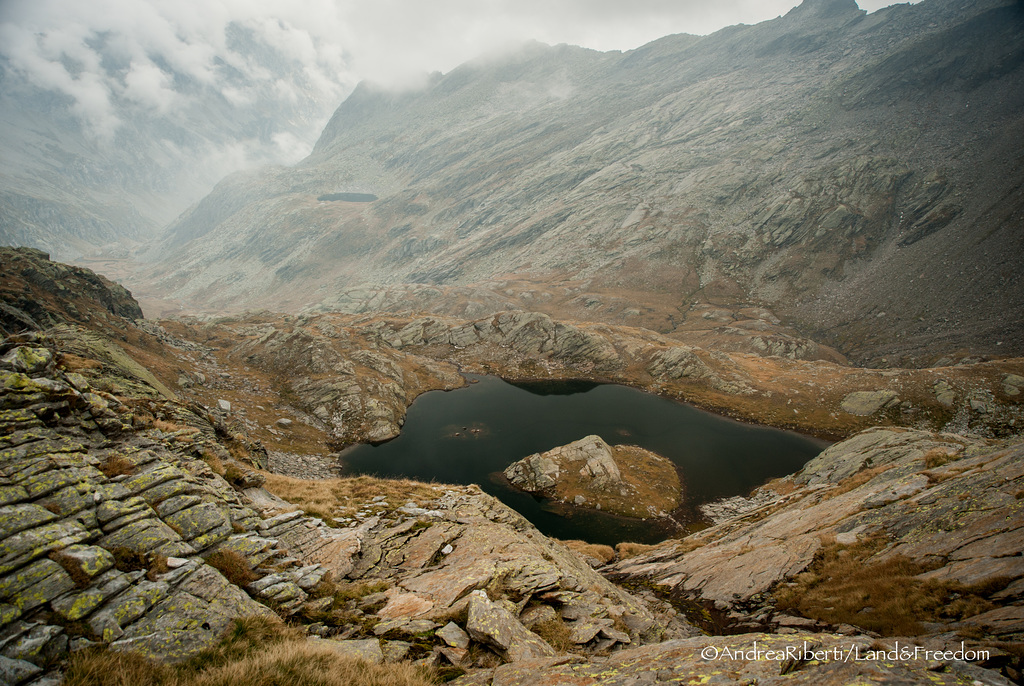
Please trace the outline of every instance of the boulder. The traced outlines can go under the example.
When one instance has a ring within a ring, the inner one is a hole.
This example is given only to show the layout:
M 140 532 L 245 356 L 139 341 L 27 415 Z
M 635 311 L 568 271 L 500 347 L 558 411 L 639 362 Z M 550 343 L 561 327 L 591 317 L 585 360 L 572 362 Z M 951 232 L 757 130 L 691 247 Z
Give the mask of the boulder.
M 556 485 L 557 480 L 563 469 L 571 469 L 588 479 L 588 488 L 601 490 L 622 484 L 622 475 L 612 453 L 611 447 L 598 436 L 592 435 L 541 454 L 535 454 L 514 463 L 505 470 L 505 476 L 517 487 L 533 492 L 545 490 Z
M 485 592 L 478 590 L 470 594 L 466 632 L 473 639 L 491 646 L 496 649 L 506 662 L 516 662 L 555 655 L 555 651 L 541 638 L 527 629 L 505 609 L 489 600 Z
M 841 409 L 845 412 L 859 416 L 869 416 L 886 407 L 898 401 L 898 397 L 895 392 L 888 390 L 879 390 L 877 391 L 858 391 L 847 394 L 841 403 Z
M 327 639 L 319 641 L 316 645 L 328 648 L 342 657 L 361 660 L 373 664 L 383 664 L 385 657 L 378 639 L 337 640 Z

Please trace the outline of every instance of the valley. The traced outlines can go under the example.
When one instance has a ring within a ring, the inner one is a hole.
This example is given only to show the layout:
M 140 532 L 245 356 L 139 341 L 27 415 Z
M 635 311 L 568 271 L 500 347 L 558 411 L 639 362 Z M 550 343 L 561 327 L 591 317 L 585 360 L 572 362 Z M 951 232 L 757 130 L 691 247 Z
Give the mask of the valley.
M 986 649 L 985 668 L 961 662 L 821 663 L 794 672 L 818 684 L 823 669 L 920 682 L 956 683 L 966 675 L 993 684 L 996 671 L 1017 679 L 1022 616 L 1018 535 L 1024 525 L 1019 503 L 1022 359 L 999 359 L 933 369 L 858 369 L 836 363 L 707 351 L 640 329 L 555 321 L 539 313 L 506 312 L 478 321 L 348 315 L 247 315 L 219 319 L 146 321 L 119 287 L 83 270 L 49 262 L 39 251 L 0 249 L 5 267 L 4 329 L 45 324 L 48 332 L 13 335 L 3 344 L 5 513 L 14 518 L 2 543 L 8 572 L 0 581 L 8 638 L 4 654 L 27 675 L 43 675 L 50 656 L 67 656 L 75 666 L 94 642 L 163 659 L 212 649 L 235 617 L 274 613 L 302 631 L 286 639 L 312 654 L 400 664 L 413 661 L 459 683 L 503 683 L 516 678 L 594 678 L 594 669 L 620 669 L 623 685 L 650 673 L 689 679 L 713 669 L 694 657 L 702 649 L 789 641 L 855 645 L 865 652 L 908 640 L 925 650 Z M 769 424 L 809 428 L 838 441 L 798 471 L 705 511 L 707 527 L 651 546 L 621 539 L 614 547 L 551 539 L 479 487 L 347 475 L 338 469 L 337 450 L 353 442 L 393 438 L 417 395 L 465 385 L 464 371 L 521 380 L 617 381 Z M 855 559 L 860 587 L 822 587 L 821 571 L 843 559 Z M 723 665 L 736 679 L 764 668 L 758 660 L 740 659 Z M 141 567 L 118 561 L 130 550 L 139 550 Z M 849 594 L 841 609 L 828 605 L 829 593 Z M 906 590 L 915 601 L 893 615 Z M 12 303 L 41 303 L 30 313 Z
M 172 220 L 146 198 L 182 170 L 152 153 L 161 118 L 141 120 L 105 173 L 87 183 L 46 167 L 54 154 L 85 164 L 97 153 L 62 128 L 44 155 L 46 132 L 17 119 L 0 146 L 17 152 L 0 180 L 0 240 L 37 247 L 0 247 L 0 682 L 21 686 L 270 683 L 508 686 L 512 684 L 1024 684 L 1024 178 L 1024 10 L 1013 0 L 926 0 L 864 13 L 853 0 L 806 0 L 778 18 L 700 36 L 670 35 L 625 53 L 533 43 L 478 59 L 401 90 L 363 81 L 339 106 L 305 160 L 231 174 Z M 264 112 L 254 104 L 231 130 L 195 128 L 179 159 L 193 160 L 249 128 L 297 127 L 318 114 L 300 98 Z M 226 118 L 230 106 L 198 98 L 195 106 Z M 216 167 L 199 164 L 186 184 L 203 185 Z M 127 182 L 134 164 L 153 168 Z M 758 646 L 786 656 L 762 659 Z

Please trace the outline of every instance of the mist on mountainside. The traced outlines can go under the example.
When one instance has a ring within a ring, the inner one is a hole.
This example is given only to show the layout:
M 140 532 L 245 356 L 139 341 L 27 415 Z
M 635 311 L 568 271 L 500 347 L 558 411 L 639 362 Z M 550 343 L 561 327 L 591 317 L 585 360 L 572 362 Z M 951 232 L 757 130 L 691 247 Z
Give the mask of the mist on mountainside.
M 744 307 L 766 307 L 803 336 L 829 344 L 859 362 L 929 364 L 964 349 L 987 354 L 1019 354 L 1024 337 L 1020 190 L 1024 169 L 1018 145 L 1024 125 L 1024 20 L 1018 3 L 994 0 L 969 5 L 940 0 L 864 13 L 852 0 L 807 0 L 782 17 L 751 26 L 734 26 L 707 36 L 672 35 L 623 54 L 533 43 L 511 56 L 471 61 L 415 90 L 398 92 L 363 82 L 336 111 L 309 157 L 297 165 L 228 179 L 170 226 L 138 283 L 194 310 L 226 312 L 248 308 L 431 311 L 472 317 L 507 308 L 538 309 L 552 315 L 629 324 L 682 335 L 703 321 L 740 322 Z M 377 196 L 369 203 L 323 201 L 338 192 Z
M 0 143 L 4 161 L 0 171 L 0 244 L 27 245 L 47 250 L 57 258 L 71 259 L 104 247 L 116 255 L 138 241 L 148 240 L 225 176 L 241 169 L 294 162 L 306 155 L 331 111 L 352 87 L 337 58 L 295 27 L 271 22 L 237 21 L 186 30 L 147 6 L 123 7 L 125 17 L 79 17 L 75 11 L 60 27 L 34 31 L 29 18 L 6 16 L 0 28 L 4 46 L 0 51 Z M 17 15 L 13 5 L 5 15 Z

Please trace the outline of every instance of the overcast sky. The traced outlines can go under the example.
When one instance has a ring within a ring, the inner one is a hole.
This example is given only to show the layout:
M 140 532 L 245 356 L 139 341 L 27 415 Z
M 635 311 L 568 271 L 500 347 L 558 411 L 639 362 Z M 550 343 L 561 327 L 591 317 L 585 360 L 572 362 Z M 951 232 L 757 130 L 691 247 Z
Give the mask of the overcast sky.
M 230 65 L 255 81 L 271 82 L 276 77 L 256 61 L 232 52 L 224 36 L 230 22 L 241 23 L 280 54 L 300 63 L 309 88 L 333 109 L 360 79 L 369 79 L 397 87 L 412 85 L 421 72 L 446 71 L 481 54 L 530 39 L 551 43 L 569 43 L 601 50 L 628 50 L 670 33 L 706 34 L 735 23 L 755 23 L 783 14 L 799 3 L 794 0 L 479 0 L 135 0 L 0 0 L 0 52 L 17 73 L 45 88 L 67 94 L 73 101 L 73 111 L 97 133 L 109 135 L 123 121 L 126 108 L 142 108 L 160 113 L 172 110 L 180 96 L 169 74 L 170 70 L 217 88 L 217 64 Z M 272 84 L 282 99 L 297 97 L 290 82 Z M 883 0 L 860 0 L 861 8 L 872 11 L 893 3 Z M 119 57 L 117 69 L 110 65 L 111 50 Z M 249 95 L 240 91 L 231 95 L 244 102 Z

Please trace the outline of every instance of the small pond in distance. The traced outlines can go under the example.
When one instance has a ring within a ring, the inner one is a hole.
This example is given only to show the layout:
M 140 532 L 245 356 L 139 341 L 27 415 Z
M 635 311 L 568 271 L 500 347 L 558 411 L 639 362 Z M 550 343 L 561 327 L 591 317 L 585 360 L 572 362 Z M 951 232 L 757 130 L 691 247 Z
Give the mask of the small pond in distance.
M 685 502 L 676 519 L 695 521 L 695 506 L 714 499 L 744 494 L 769 479 L 795 472 L 829 443 L 790 432 L 742 423 L 626 386 L 580 382 L 539 382 L 514 385 L 492 376 L 466 375 L 477 383 L 452 391 L 433 391 L 420 396 L 410 407 L 400 436 L 380 445 L 358 445 L 343 452 L 344 472 L 462 484 L 475 483 L 524 515 L 544 533 L 559 538 L 612 544 L 625 540 L 653 543 L 674 533 L 664 522 L 629 520 L 589 510 L 564 511 L 550 502 L 510 489 L 498 474 L 514 461 L 596 433 L 610 444 L 635 444 L 669 458 L 678 465 L 685 492 Z

